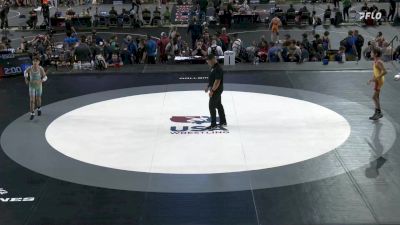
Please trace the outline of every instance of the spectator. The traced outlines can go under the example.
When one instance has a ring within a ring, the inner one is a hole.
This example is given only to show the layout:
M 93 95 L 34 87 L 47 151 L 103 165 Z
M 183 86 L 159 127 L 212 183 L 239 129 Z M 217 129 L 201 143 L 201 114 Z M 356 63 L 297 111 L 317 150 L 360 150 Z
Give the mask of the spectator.
M 136 7 L 135 13 L 138 14 L 139 14 L 139 9 L 141 4 L 141 0 L 132 0 L 131 5 L 132 3 L 132 6 L 130 10 L 128 11 L 132 12 L 132 9 L 133 11 Z
M 307 49 L 303 43 L 300 44 L 301 56 L 301 62 L 305 62 L 309 61 L 310 57 L 309 51 Z
M 262 36 L 260 43 L 258 45 L 258 50 L 257 54 L 261 62 L 266 62 L 268 57 L 267 55 L 268 53 L 269 48 L 268 43 L 264 36 Z
M 135 58 L 133 57 L 136 56 L 137 50 L 137 46 L 135 42 L 132 37 L 133 36 L 127 35 L 126 36 L 124 40 L 124 46 L 129 54 L 131 58 Z M 124 60 L 124 58 L 121 59 L 124 61 L 124 64 L 127 64 Z M 131 63 L 133 63 L 134 60 L 133 59 Z
M 163 14 L 163 18 L 164 24 L 170 24 L 171 22 L 171 13 L 169 7 L 170 6 L 166 6 L 166 8 Z
M 303 37 L 302 42 L 301 42 L 308 51 L 310 51 L 312 46 L 311 45 L 310 41 L 308 39 L 308 35 L 305 33 L 303 33 L 302 36 Z
M 233 14 L 233 9 L 229 9 L 229 4 L 225 4 L 224 3 L 223 8 L 219 13 L 219 17 L 220 23 L 221 24 L 226 27 L 229 28 L 231 27 L 232 16 Z
M 70 34 L 72 33 L 67 33 L 67 37 L 64 40 L 64 44 L 68 47 L 70 48 L 71 47 L 75 45 L 78 41 L 78 40 L 75 36 L 75 35 Z
M 196 48 L 192 51 L 192 56 L 196 56 L 205 57 L 207 56 L 207 52 L 208 51 L 204 50 L 203 43 L 200 39 L 196 44 Z
M 202 38 L 203 40 L 203 44 L 205 45 L 206 49 L 211 46 L 211 42 L 210 33 L 209 35 L 208 31 L 205 31 Z
M 205 20 L 206 15 L 207 11 L 208 4 L 208 0 L 199 0 L 199 10 L 200 8 L 199 19 L 200 23 L 204 22 Z
M 290 6 L 288 10 L 287 9 L 287 13 L 295 13 L 295 8 L 294 10 L 293 4 L 290 4 Z
M 177 31 L 177 27 L 173 25 L 170 27 L 169 35 L 168 36 L 171 41 L 174 37 L 175 38 Z
M 160 24 L 161 18 L 161 13 L 158 6 L 156 6 L 154 11 L 153 12 L 153 16 L 151 20 L 151 24 L 152 26 L 158 24 Z
M 284 38 L 283 43 L 288 42 L 289 42 L 293 39 L 291 39 L 291 35 L 288 33 L 284 35 Z
M 4 29 L 2 28 L 8 29 L 8 14 L 10 9 L 10 5 L 8 1 L 5 1 L 2 4 L 1 8 L 0 6 L 0 29 Z
M 333 0 L 334 5 L 334 9 L 335 8 L 339 9 L 340 8 L 339 1 L 340 0 Z
M 114 7 L 115 6 L 112 6 L 110 11 L 109 12 L 110 17 L 112 15 L 116 17 L 118 16 L 118 14 Z
M 384 39 L 383 34 L 382 32 L 378 32 L 378 33 L 374 41 L 375 41 L 376 45 L 381 48 L 383 47 L 383 43 L 385 42 L 385 37 Z
M 313 26 L 312 31 L 312 33 L 315 34 L 315 30 L 319 23 L 319 19 L 317 15 L 316 16 L 316 11 L 312 11 L 312 19 L 311 17 L 312 21 L 312 28 Z
M 295 40 L 291 40 L 290 44 L 288 48 L 288 52 L 287 57 L 289 62 L 295 62 L 299 63 L 301 59 L 301 52 L 300 47 L 296 46 L 296 42 Z
M 178 38 L 176 37 L 172 39 L 170 39 L 170 41 L 166 47 L 166 53 L 168 58 L 168 62 L 171 63 L 173 63 L 175 59 L 176 56 L 180 56 L 180 49 L 178 45 Z
M 235 54 L 236 57 L 239 57 L 240 53 L 242 48 L 245 48 L 242 46 L 242 42 L 240 38 L 239 39 L 237 34 L 234 34 L 233 37 L 234 37 L 234 41 L 232 45 L 232 50 Z
M 270 43 L 270 48 L 268 52 L 268 59 L 270 63 L 278 62 L 282 62 L 283 61 L 281 53 L 282 53 L 282 49 L 279 46 L 279 45 L 273 42 Z
M 364 12 L 368 12 L 369 10 L 369 8 L 367 3 L 366 1 L 362 7 L 361 6 L 361 11 Z
M 65 30 L 68 37 L 68 34 L 76 33 L 76 31 L 73 25 L 72 24 L 72 17 L 71 15 L 67 15 L 65 21 Z
M 97 32 L 94 28 L 92 31 L 92 40 L 96 43 L 94 44 L 98 45 L 101 43 L 99 42 L 103 42 L 103 40 L 98 34 L 97 36 Z
M 341 41 L 341 46 L 345 47 L 345 51 L 346 61 L 353 61 L 357 58 L 356 57 L 358 58 L 357 53 L 358 55 L 357 50 L 355 44 L 355 38 L 353 35 L 353 31 L 349 31 L 348 33 L 348 37 Z
M 221 0 L 213 0 L 214 14 L 214 16 L 218 15 L 220 10 Z
M 43 3 L 42 6 L 41 10 L 43 15 L 44 23 L 47 26 L 45 27 L 50 26 L 50 9 L 48 3 Z
M 144 62 L 147 62 L 149 64 L 154 64 L 156 63 L 156 59 L 157 47 L 157 43 L 152 39 L 150 35 L 147 35 L 147 40 L 145 44 L 145 48 L 146 50 L 144 53 L 143 60 L 147 60 Z
M 309 11 L 306 6 L 305 4 L 303 7 L 299 9 L 299 14 L 301 15 L 303 13 L 309 12 Z
M 103 46 L 97 45 L 92 39 L 92 41 L 89 45 L 92 56 L 92 60 L 95 60 L 97 55 L 102 55 L 103 50 L 102 47 Z M 101 43 L 102 45 L 104 44 L 102 43 Z
M 118 39 L 117 35 L 113 35 L 110 39 L 109 42 L 110 46 L 110 50 L 114 53 L 114 52 L 118 52 L 120 47 L 118 43 Z
M 329 31 L 325 31 L 324 34 L 324 36 L 322 38 L 322 45 L 325 51 L 327 51 L 331 49 L 331 44 L 329 36 Z
M 226 29 L 224 26 L 221 30 L 221 34 L 219 36 L 220 41 L 221 39 L 222 46 L 221 46 L 223 51 L 227 51 L 230 47 L 229 44 L 230 46 L 230 38 L 226 31 Z
M 161 37 L 157 44 L 158 46 L 160 57 L 160 62 L 162 63 L 166 63 L 168 60 L 168 55 L 166 51 L 166 48 L 167 46 L 170 42 L 170 40 L 165 32 L 162 32 L 161 35 Z
M 354 30 L 355 44 L 357 52 L 358 58 L 359 61 L 361 58 L 362 48 L 364 44 L 364 38 L 361 34 L 360 35 L 358 30 Z
M 144 39 L 140 39 L 138 46 L 138 48 L 137 53 L 135 59 L 136 57 L 136 63 L 141 64 L 145 63 L 144 62 L 144 58 L 143 55 L 144 57 L 146 50 L 145 44 L 145 40 Z
M 382 51 L 382 60 L 386 62 L 392 60 L 392 53 L 393 49 L 392 48 L 389 44 L 388 42 L 384 42 L 383 45 L 383 47 L 381 51 Z
M 192 47 L 193 48 L 194 48 L 197 40 L 201 37 L 202 33 L 203 32 L 202 27 L 198 22 L 196 17 L 193 17 L 191 24 L 188 27 L 188 31 L 187 29 L 188 34 L 189 32 L 191 33 Z
M 351 0 L 343 0 L 343 17 L 344 21 L 345 21 L 348 21 L 349 19 L 349 10 L 351 7 Z M 347 20 L 346 19 L 346 15 L 347 16 Z
M 32 29 L 36 29 L 38 20 L 36 11 L 32 8 L 30 12 L 29 10 L 29 20 L 27 22 L 28 26 Z
M 387 16 L 388 21 L 392 21 L 393 23 L 394 19 L 394 15 L 396 10 L 396 0 L 389 0 L 390 4 L 389 12 L 388 17 Z
M 186 42 L 184 42 L 183 45 L 183 47 L 181 51 L 181 56 L 187 57 L 191 56 L 191 54 L 192 50 L 190 48 L 188 43 Z
M 109 65 L 107 66 L 111 66 L 119 68 L 119 67 L 123 65 L 123 63 L 120 57 L 119 58 L 119 54 L 115 53 L 113 53 L 111 59 L 112 60 L 108 62 Z
M 400 44 L 395 50 L 393 54 L 393 60 L 397 60 L 397 62 L 400 58 Z
M 367 45 L 366 49 L 365 49 L 363 54 L 366 60 L 370 60 L 372 59 L 371 54 L 374 47 L 374 42 L 373 44 L 370 40 L 367 44 Z
M 92 54 L 90 49 L 88 45 L 86 43 L 86 36 L 82 35 L 81 38 L 80 42 L 78 42 L 78 46 L 75 48 L 74 53 L 74 57 L 77 62 L 90 62 L 92 58 Z
M 213 35 L 212 36 L 212 40 L 215 40 L 217 45 L 222 48 L 222 42 L 219 38 L 220 33 L 218 31 Z
M 208 49 L 208 55 L 212 54 L 216 56 L 223 56 L 223 52 L 221 47 L 217 45 L 217 41 L 215 40 L 213 40 L 211 45 Z
M 331 9 L 329 4 L 328 3 L 327 8 L 324 13 L 324 17 L 323 22 L 325 23 L 327 18 L 329 21 L 331 17 Z
M 345 60 L 347 58 L 342 56 L 346 54 L 345 53 L 346 50 L 344 46 L 340 46 L 339 50 L 335 55 L 335 61 L 341 63 L 343 63 Z

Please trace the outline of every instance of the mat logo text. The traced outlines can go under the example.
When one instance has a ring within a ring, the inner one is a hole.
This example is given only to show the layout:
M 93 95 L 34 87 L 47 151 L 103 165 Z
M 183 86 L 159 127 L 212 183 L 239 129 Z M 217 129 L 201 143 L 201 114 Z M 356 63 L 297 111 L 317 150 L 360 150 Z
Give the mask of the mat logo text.
M 178 123 L 183 123 L 187 125 L 179 126 L 171 126 L 170 130 L 171 134 L 220 134 L 229 133 L 229 132 L 226 128 L 220 127 L 211 131 L 207 130 L 206 129 L 207 125 L 211 122 L 211 118 L 208 116 L 173 116 L 170 118 L 171 122 Z M 192 124 L 192 126 L 188 125 L 186 124 Z
M 0 202 L 4 203 L 11 202 L 31 202 L 35 201 L 35 197 L 1 197 L 0 200 Z M 4 195 L 8 194 L 8 191 L 3 188 L 0 188 L 0 195 Z

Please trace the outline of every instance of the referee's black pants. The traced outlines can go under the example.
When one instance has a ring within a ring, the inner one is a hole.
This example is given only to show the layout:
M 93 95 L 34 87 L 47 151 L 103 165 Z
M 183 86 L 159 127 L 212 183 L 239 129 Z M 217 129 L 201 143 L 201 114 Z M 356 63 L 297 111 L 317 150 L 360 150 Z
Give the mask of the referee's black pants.
M 211 117 L 211 126 L 216 126 L 216 110 L 218 110 L 218 114 L 220 119 L 220 124 L 226 123 L 226 119 L 224 110 L 223 106 L 221 102 L 221 94 L 214 94 L 209 100 L 209 109 Z

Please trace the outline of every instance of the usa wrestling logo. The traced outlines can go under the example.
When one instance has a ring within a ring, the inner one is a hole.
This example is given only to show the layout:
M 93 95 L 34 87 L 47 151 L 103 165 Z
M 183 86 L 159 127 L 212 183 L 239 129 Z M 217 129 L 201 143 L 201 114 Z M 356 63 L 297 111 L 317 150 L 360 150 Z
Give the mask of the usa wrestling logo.
M 211 130 L 207 130 L 206 127 L 210 124 L 211 120 L 212 119 L 208 116 L 172 116 L 169 120 L 175 124 L 170 128 L 170 133 L 173 134 L 225 134 L 230 132 L 225 128 L 223 127 L 218 127 L 217 129 Z M 218 122 L 218 117 L 217 120 Z

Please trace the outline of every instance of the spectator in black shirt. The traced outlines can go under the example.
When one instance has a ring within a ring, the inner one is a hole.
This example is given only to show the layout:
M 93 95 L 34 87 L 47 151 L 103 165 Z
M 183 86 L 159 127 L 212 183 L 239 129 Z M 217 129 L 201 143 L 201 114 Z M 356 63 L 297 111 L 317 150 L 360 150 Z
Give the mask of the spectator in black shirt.
M 188 28 L 187 32 L 189 33 L 190 32 L 191 33 L 192 47 L 193 48 L 195 48 L 196 41 L 201 37 L 202 33 L 203 32 L 202 27 L 198 22 L 196 17 L 193 17 L 192 22 L 188 27 Z
M 354 32 L 355 44 L 358 55 L 358 60 L 362 60 L 361 59 L 362 48 L 364 43 L 364 38 L 361 34 L 360 35 L 358 30 L 354 30 Z
M 223 90 L 223 71 L 221 67 L 218 63 L 214 55 L 210 54 L 207 58 L 207 64 L 211 67 L 211 71 L 209 77 L 209 82 L 205 90 L 205 92 L 209 94 L 209 108 L 211 119 L 211 125 L 205 129 L 212 130 L 217 129 L 216 110 L 218 110 L 218 114 L 220 119 L 219 124 L 220 127 L 227 126 L 226 118 L 223 106 L 221 101 L 221 97 Z
M 71 21 L 72 17 L 68 15 L 67 16 L 65 22 L 65 29 L 67 36 L 69 36 L 74 33 L 76 33 L 76 31 L 72 24 L 72 19 Z
M 92 54 L 90 49 L 88 45 L 86 43 L 86 36 L 84 35 L 82 35 L 79 44 L 75 49 L 74 52 L 74 56 L 76 61 L 86 62 L 90 62 L 92 58 Z
M 287 13 L 295 13 L 295 8 L 294 10 L 293 4 L 290 4 L 290 6 L 288 10 L 287 9 Z
M 369 11 L 369 8 L 367 2 L 366 3 L 365 1 L 364 6 L 361 7 L 361 11 L 365 12 Z
M 389 13 L 387 19 L 388 17 L 388 21 L 392 21 L 394 20 L 394 16 L 396 8 L 396 1 L 394 0 L 390 0 L 390 4 Z
M 118 14 L 113 5 L 110 11 L 109 12 L 110 17 L 112 15 L 116 16 L 114 17 L 118 16 Z
M 1 24 L 0 28 L 3 29 L 3 28 L 8 29 L 8 14 L 10 9 L 10 5 L 9 5 L 8 1 L 6 1 L 1 5 L 0 10 L 0 18 Z
M 37 13 L 33 8 L 29 13 L 29 20 L 27 22 L 28 26 L 32 29 L 35 29 L 37 25 L 38 18 L 37 17 Z
M 42 9 L 41 9 L 42 11 L 44 22 L 46 26 L 50 26 L 50 9 L 48 4 L 46 3 L 47 4 L 42 4 Z

